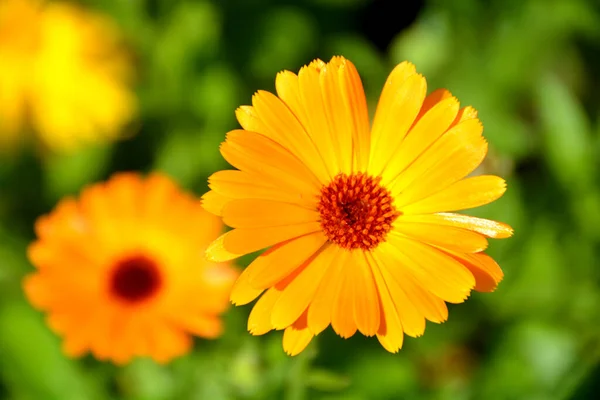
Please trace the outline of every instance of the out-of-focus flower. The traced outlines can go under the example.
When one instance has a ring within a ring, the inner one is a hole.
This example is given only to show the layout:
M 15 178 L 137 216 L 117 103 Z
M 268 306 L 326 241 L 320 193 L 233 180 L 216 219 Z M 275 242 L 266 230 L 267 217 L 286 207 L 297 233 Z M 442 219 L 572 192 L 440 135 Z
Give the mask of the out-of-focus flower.
M 55 2 L 46 4 L 40 0 L 0 0 L 0 150 L 14 147 L 30 129 L 35 131 L 45 145 L 55 150 L 69 150 L 88 142 L 111 140 L 121 136 L 124 125 L 130 122 L 136 111 L 136 101 L 129 84 L 133 70 L 126 53 L 121 46 L 118 31 L 111 21 L 101 16 L 86 12 L 70 4 Z
M 367 336 L 376 335 L 385 349 L 396 353 L 403 345 L 403 335 L 420 336 L 425 330 L 425 320 L 444 322 L 449 314 L 445 302 L 462 303 L 472 290 L 493 291 L 504 275 L 495 261 L 482 252 L 488 246 L 487 238 L 507 238 L 513 230 L 503 223 L 452 213 L 492 202 L 505 193 L 505 181 L 497 176 L 466 177 L 483 161 L 488 149 L 476 111 L 470 107 L 459 109 L 459 102 L 446 90 L 436 90 L 426 97 L 426 80 L 406 61 L 391 71 L 382 93 L 371 128 L 363 88 L 354 64 L 339 56 L 328 63 L 316 60 L 296 74 L 284 70 L 276 78 L 277 96 L 261 90 L 253 98 L 253 105 L 238 108 L 237 117 L 244 130 L 230 131 L 220 150 L 225 159 L 239 170 L 219 171 L 209 178 L 211 190 L 204 197 L 205 208 L 223 217 L 225 223 L 234 228 L 215 241 L 206 252 L 213 261 L 223 261 L 269 247 L 245 269 L 234 286 L 230 299 L 236 304 L 246 304 L 261 296 L 249 316 L 248 327 L 252 334 L 261 335 L 273 329 L 284 329 L 283 348 L 291 355 L 301 352 L 314 336 L 331 324 L 335 332 L 346 339 L 358 331 Z
M 220 315 L 226 308 L 231 287 L 238 274 L 232 266 L 206 261 L 204 249 L 223 230 L 221 220 L 202 209 L 200 201 L 184 193 L 166 176 L 154 174 L 145 179 L 136 174 L 118 174 L 105 183 L 97 184 L 85 189 L 78 200 L 67 198 L 61 201 L 53 212 L 40 218 L 36 224 L 37 240 L 29 247 L 28 256 L 38 270 L 24 280 L 25 293 L 34 306 L 48 312 L 48 323 L 53 330 L 64 337 L 64 351 L 71 356 L 79 356 L 89 351 L 99 359 L 108 359 L 118 363 L 128 362 L 133 356 L 149 356 L 162 363 L 188 351 L 192 344 L 192 334 L 207 338 L 218 337 L 222 330 Z

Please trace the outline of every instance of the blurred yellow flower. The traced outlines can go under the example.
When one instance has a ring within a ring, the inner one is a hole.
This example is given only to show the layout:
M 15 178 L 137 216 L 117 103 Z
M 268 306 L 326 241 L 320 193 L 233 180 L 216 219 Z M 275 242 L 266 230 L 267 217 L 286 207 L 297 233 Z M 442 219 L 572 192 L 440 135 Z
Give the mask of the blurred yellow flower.
M 13 148 L 29 130 L 35 131 L 46 146 L 55 150 L 69 150 L 88 142 L 116 139 L 122 133 L 124 125 L 129 122 L 136 112 L 136 100 L 129 85 L 133 71 L 126 54 L 120 46 L 120 38 L 115 26 L 106 18 L 86 12 L 70 4 L 55 2 L 46 4 L 40 0 L 0 0 L 0 150 Z
M 222 325 L 219 315 L 227 308 L 230 289 L 239 272 L 231 266 L 207 261 L 203 250 L 223 229 L 222 221 L 202 209 L 200 201 L 184 193 L 166 176 L 156 174 L 143 178 L 136 174 L 120 173 L 105 183 L 96 184 L 83 190 L 79 200 L 68 198 L 61 201 L 51 214 L 39 218 L 35 226 L 38 239 L 29 247 L 28 256 L 38 271 L 25 278 L 24 285 L 26 295 L 35 307 L 48 312 L 48 323 L 53 330 L 64 337 L 64 350 L 68 355 L 79 356 L 89 351 L 99 359 L 107 359 L 117 363 L 125 363 L 135 356 L 149 356 L 160 362 L 165 362 L 188 351 L 192 345 L 191 333 L 208 339 L 221 335 Z
M 239 170 L 217 172 L 209 178 L 211 190 L 203 197 L 205 209 L 222 216 L 225 223 L 234 228 L 217 239 L 207 250 L 210 259 L 224 261 L 269 247 L 245 269 L 232 290 L 231 300 L 236 304 L 247 304 L 260 296 L 249 317 L 248 328 L 256 336 L 274 329 L 284 330 L 283 347 L 291 355 L 301 352 L 313 338 L 331 324 L 335 332 L 346 339 L 358 331 L 367 336 L 377 336 L 384 348 L 395 353 L 403 345 L 403 335 L 420 336 L 425 330 L 425 320 L 444 322 L 449 314 L 445 302 L 462 303 L 473 290 L 492 291 L 504 275 L 494 260 L 483 253 L 490 239 L 511 237 L 512 229 L 503 223 L 452 213 L 492 202 L 506 191 L 505 181 L 497 176 L 466 177 L 483 161 L 488 149 L 476 111 L 471 106 L 460 109 L 458 100 L 445 90 L 436 90 L 426 97 L 426 82 L 411 63 L 403 62 L 389 74 L 371 127 L 361 80 L 352 62 L 337 56 L 328 63 L 316 60 L 296 74 L 284 70 L 276 78 L 277 96 L 261 90 L 253 98 L 253 106 L 241 106 L 236 113 L 243 130 L 230 131 L 220 150 L 225 159 Z

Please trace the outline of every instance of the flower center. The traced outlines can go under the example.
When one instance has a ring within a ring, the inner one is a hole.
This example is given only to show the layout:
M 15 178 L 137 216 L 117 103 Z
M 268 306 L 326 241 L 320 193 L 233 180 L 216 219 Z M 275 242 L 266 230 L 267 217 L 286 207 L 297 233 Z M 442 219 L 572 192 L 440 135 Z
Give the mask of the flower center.
M 379 184 L 381 177 L 374 178 L 363 173 L 357 173 L 351 175 L 341 174 L 335 177 L 329 185 L 322 188 L 318 208 L 321 219 L 321 225 L 329 240 L 343 248 L 351 250 L 360 248 L 364 250 L 370 250 L 374 248 L 381 242 L 385 240 L 385 235 L 390 231 L 392 222 L 401 214 L 394 208 L 389 191 Z
M 157 292 L 161 285 L 161 279 L 160 272 L 155 262 L 150 258 L 140 255 L 136 255 L 125 259 L 117 263 L 112 273 L 110 281 L 110 290 L 113 295 L 123 301 L 132 304 L 141 302 L 151 297 Z

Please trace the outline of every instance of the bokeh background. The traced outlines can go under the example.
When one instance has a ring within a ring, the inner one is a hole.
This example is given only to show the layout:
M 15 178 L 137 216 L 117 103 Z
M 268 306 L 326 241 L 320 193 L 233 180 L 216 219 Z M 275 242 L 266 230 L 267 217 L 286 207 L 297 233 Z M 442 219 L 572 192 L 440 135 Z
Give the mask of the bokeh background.
M 88 145 L 69 153 L 51 152 L 32 145 L 0 154 L 0 398 L 15 400 L 318 399 L 328 400 L 425 399 L 600 399 L 600 175 L 600 3 L 594 0 L 440 0 L 399 2 L 378 0 L 83 0 L 78 4 L 111 17 L 122 31 L 136 71 L 135 92 L 139 100 L 139 115 L 127 128 L 127 138 L 111 144 Z M 512 239 L 491 243 L 489 251 L 505 270 L 505 279 L 494 294 L 474 293 L 465 304 L 450 307 L 450 319 L 442 325 L 428 323 L 423 338 L 407 338 L 399 354 L 387 354 L 375 340 L 358 336 L 344 341 L 327 330 L 301 355 L 291 359 L 282 352 L 280 332 L 252 338 L 245 326 L 250 307 L 231 309 L 226 316 L 226 334 L 216 341 L 197 340 L 194 352 L 165 366 L 141 359 L 121 368 L 89 358 L 70 360 L 61 354 L 59 339 L 46 327 L 42 314 L 29 307 L 21 291 L 21 278 L 32 269 L 24 253 L 33 236 L 33 223 L 39 215 L 49 212 L 62 196 L 77 193 L 84 185 L 105 179 L 117 170 L 164 171 L 199 196 L 207 190 L 206 179 L 212 172 L 227 167 L 217 149 L 226 132 L 237 127 L 233 112 L 237 106 L 250 103 L 252 93 L 258 89 L 274 90 L 274 75 L 283 68 L 295 71 L 318 56 L 325 60 L 338 53 L 353 61 L 361 74 L 372 111 L 385 78 L 397 62 L 410 59 L 427 78 L 430 90 L 445 86 L 465 104 L 478 108 L 491 149 L 480 172 L 499 174 L 508 180 L 508 191 L 502 199 L 472 214 L 506 222 L 516 229 Z

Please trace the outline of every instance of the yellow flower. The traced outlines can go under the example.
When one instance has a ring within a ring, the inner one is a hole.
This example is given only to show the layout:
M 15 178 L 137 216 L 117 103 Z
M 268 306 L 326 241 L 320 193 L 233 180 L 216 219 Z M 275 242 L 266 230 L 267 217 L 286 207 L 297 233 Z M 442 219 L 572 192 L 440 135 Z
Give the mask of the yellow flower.
M 30 128 L 36 132 L 45 145 L 55 150 L 70 150 L 84 143 L 117 138 L 136 112 L 136 101 L 128 85 L 132 71 L 125 54 L 119 46 L 119 34 L 110 21 L 97 15 L 87 13 L 71 5 L 57 2 L 47 4 L 34 0 L 1 0 L 0 8 L 0 150 L 11 148 L 23 139 L 23 134 Z
M 24 280 L 25 293 L 34 306 L 48 312 L 48 323 L 53 330 L 64 337 L 64 351 L 71 356 L 80 356 L 89 351 L 98 358 L 124 364 L 134 356 L 149 356 L 160 362 L 165 362 L 188 351 L 192 344 L 191 334 L 207 338 L 218 337 L 222 330 L 220 315 L 227 307 L 230 289 L 238 274 L 230 265 L 206 261 L 203 250 L 223 229 L 219 219 L 203 210 L 199 200 L 181 192 L 170 179 L 156 173 L 145 179 L 135 174 L 117 174 L 105 184 L 96 184 L 84 190 L 79 200 L 69 198 L 62 200 L 53 212 L 40 218 L 36 224 L 37 240 L 29 247 L 28 256 L 38 270 Z
M 459 109 L 459 102 L 446 90 L 436 90 L 426 97 L 426 80 L 406 61 L 391 71 L 382 93 L 371 128 L 362 83 L 352 62 L 336 56 L 327 64 L 317 59 L 297 74 L 284 70 L 276 78 L 277 96 L 261 90 L 253 96 L 253 105 L 238 108 L 237 117 L 244 130 L 230 131 L 220 150 L 225 159 L 238 170 L 219 171 L 209 178 L 211 190 L 203 197 L 205 209 L 223 217 L 225 223 L 234 228 L 216 240 L 207 251 L 209 258 L 220 262 L 269 247 L 244 270 L 234 286 L 230 299 L 236 304 L 246 304 L 261 296 L 249 316 L 248 329 L 255 336 L 284 328 L 283 349 L 292 356 L 302 351 L 312 338 L 331 324 L 335 332 L 346 339 L 358 331 L 367 336 L 376 335 L 384 348 L 393 353 L 402 347 L 403 335 L 418 336 L 424 333 L 426 319 L 437 323 L 447 320 L 446 302 L 461 303 L 469 296 L 471 290 L 492 291 L 504 275 L 493 259 L 481 252 L 487 248 L 487 238 L 506 238 L 513 234 L 509 225 L 451 212 L 490 203 L 505 193 L 505 181 L 495 176 L 466 177 L 483 161 L 488 148 L 475 110 L 470 107 Z

